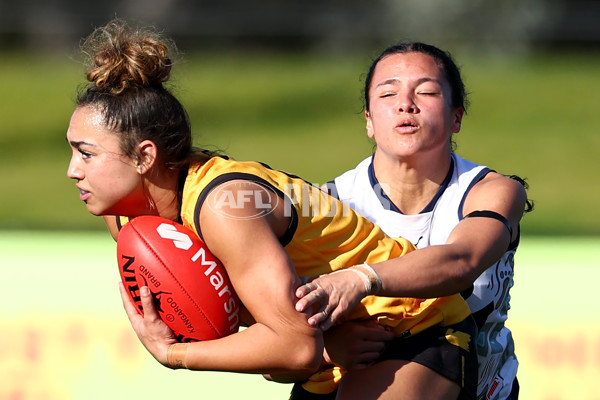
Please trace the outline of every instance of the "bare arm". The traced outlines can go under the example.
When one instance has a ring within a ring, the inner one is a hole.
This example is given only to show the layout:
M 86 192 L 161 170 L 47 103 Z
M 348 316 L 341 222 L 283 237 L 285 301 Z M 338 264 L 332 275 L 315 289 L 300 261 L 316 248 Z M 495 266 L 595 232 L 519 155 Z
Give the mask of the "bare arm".
M 502 222 L 491 218 L 467 218 L 459 222 L 444 245 L 432 246 L 410 253 L 401 258 L 387 261 L 373 266 L 382 278 L 383 286 L 382 295 L 397 293 L 409 297 L 437 297 L 455 294 L 469 287 L 479 275 L 501 258 L 518 234 L 517 228 L 522 217 L 526 199 L 524 188 L 518 182 L 494 173 L 489 175 L 475 186 L 466 199 L 463 211 L 465 215 L 477 210 L 488 210 L 496 212 L 505 217 L 513 228 L 511 237 L 507 228 Z
M 278 234 L 287 222 L 281 213 L 276 212 L 257 218 L 246 218 L 258 214 L 257 209 L 247 202 L 243 208 L 224 210 L 219 214 L 209 207 L 203 207 L 200 214 L 200 221 L 205 242 L 213 254 L 223 262 L 233 285 L 242 302 L 257 322 L 246 329 L 223 338 L 183 345 L 185 349 L 185 367 L 195 370 L 211 370 L 256 373 L 286 373 L 294 371 L 305 377 L 313 373 L 320 365 L 323 348 L 323 340 L 321 332 L 307 324 L 305 315 L 294 310 L 294 291 L 299 284 L 291 261 L 278 240 Z M 156 321 L 151 320 L 152 313 L 145 313 L 149 320 L 140 322 L 141 317 L 128 313 L 139 337 L 156 359 L 165 365 L 169 365 L 167 354 L 172 341 L 155 327 Z M 151 328 L 158 333 L 156 338 L 143 335 Z M 205 202 L 213 201 L 210 194 Z
M 507 218 L 513 228 L 512 237 L 503 223 L 493 218 L 468 218 L 459 222 L 450 235 L 446 244 L 430 246 L 407 254 L 405 256 L 371 265 L 380 277 L 383 283 L 380 295 L 389 296 L 426 298 L 446 296 L 457 293 L 469 287 L 479 275 L 500 258 L 506 251 L 510 243 L 518 234 L 517 227 L 522 216 L 526 200 L 525 190 L 520 183 L 496 173 L 491 173 L 473 187 L 465 202 L 463 213 L 466 215 L 475 210 L 491 210 Z M 345 289 L 358 279 L 356 274 L 345 273 L 322 277 L 298 289 L 297 295 L 300 299 L 297 304 L 297 310 L 305 310 L 313 303 L 323 300 L 327 295 L 329 299 L 328 317 L 319 312 L 309 319 L 310 324 L 321 324 L 322 328 L 326 328 L 349 308 L 345 306 L 355 304 L 365 294 Z

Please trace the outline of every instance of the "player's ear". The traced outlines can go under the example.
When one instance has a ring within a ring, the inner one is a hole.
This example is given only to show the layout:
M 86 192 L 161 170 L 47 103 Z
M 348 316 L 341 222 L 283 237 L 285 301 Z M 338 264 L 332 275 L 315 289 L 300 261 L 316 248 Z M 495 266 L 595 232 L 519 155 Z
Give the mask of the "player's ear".
M 465 111 L 464 108 L 460 107 L 454 112 L 454 121 L 452 127 L 452 133 L 456 133 L 460 132 L 462 119 Z
M 372 139 L 374 136 L 374 131 L 371 117 L 369 111 L 365 111 L 366 127 L 366 129 L 368 137 Z
M 138 144 L 138 148 L 139 160 L 137 165 L 138 173 L 142 174 L 142 175 L 146 173 L 154 166 L 157 159 L 158 151 L 155 143 L 149 140 L 144 140 Z

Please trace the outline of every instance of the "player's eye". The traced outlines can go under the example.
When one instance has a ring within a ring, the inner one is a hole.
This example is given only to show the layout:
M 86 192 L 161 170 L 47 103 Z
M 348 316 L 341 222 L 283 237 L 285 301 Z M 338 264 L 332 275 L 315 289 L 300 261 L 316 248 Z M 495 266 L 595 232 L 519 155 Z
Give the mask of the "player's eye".
M 436 91 L 422 91 L 418 92 L 418 94 L 426 96 L 436 96 L 440 95 L 440 92 Z
M 437 95 L 441 94 L 441 89 L 437 86 L 439 85 L 432 84 L 430 82 L 420 86 L 416 91 L 417 94 L 424 95 Z
M 92 157 L 92 154 L 81 149 L 78 149 L 78 150 L 81 155 L 83 159 L 87 159 Z

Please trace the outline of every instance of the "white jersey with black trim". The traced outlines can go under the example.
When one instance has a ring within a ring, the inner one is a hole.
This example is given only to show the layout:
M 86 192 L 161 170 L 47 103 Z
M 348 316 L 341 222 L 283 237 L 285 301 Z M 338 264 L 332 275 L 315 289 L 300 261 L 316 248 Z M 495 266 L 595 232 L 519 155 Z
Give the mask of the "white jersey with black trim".
M 405 215 L 399 212 L 387 197 L 375 178 L 372 168 L 372 157 L 366 158 L 353 169 L 342 174 L 329 184 L 329 191 L 362 215 L 381 227 L 386 234 L 393 237 L 403 237 L 411 241 L 419 248 L 445 243 L 454 227 L 464 218 L 463 211 L 464 200 L 470 189 L 487 174 L 491 171 L 488 167 L 478 165 L 452 154 L 452 169 L 434 201 L 422 213 L 415 215 Z M 518 238 L 500 260 L 488 269 L 474 282 L 472 290 L 467 293 L 463 293 L 480 328 L 477 340 L 477 349 L 479 362 L 478 399 L 494 400 L 505 399 L 510 395 L 518 366 L 511 331 L 504 325 L 509 307 L 509 289 L 513 286 L 514 256 L 518 242 Z

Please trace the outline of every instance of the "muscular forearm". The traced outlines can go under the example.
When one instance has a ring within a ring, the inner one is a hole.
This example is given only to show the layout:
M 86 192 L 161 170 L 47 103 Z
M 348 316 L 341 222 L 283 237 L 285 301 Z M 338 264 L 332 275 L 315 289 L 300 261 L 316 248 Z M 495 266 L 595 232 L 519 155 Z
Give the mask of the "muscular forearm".
M 479 218 L 478 221 L 473 220 L 461 222 L 451 234 L 446 244 L 440 245 L 434 245 L 408 253 L 401 257 L 372 265 L 380 276 L 382 281 L 382 295 L 425 298 L 446 296 L 461 292 L 469 287 L 485 270 L 502 257 L 508 247 L 510 238 L 503 224 L 495 220 Z
M 292 383 L 301 382 L 307 379 L 317 371 L 312 371 L 310 372 L 298 372 L 282 374 L 264 374 L 263 377 L 268 380 L 279 383 Z
M 470 259 L 467 252 L 461 251 L 460 247 L 453 247 L 449 245 L 432 246 L 409 253 L 402 257 L 378 263 L 372 265 L 379 275 L 382 281 L 382 290 L 379 295 L 386 296 L 428 298 L 452 295 L 466 289 L 487 266 L 477 265 L 475 260 Z
M 206 370 L 269 374 L 282 374 L 293 373 L 308 376 L 317 370 L 320 363 L 323 344 L 321 334 L 312 334 L 307 330 L 306 334 L 302 333 L 293 335 L 280 335 L 263 325 L 255 324 L 247 329 L 227 337 L 211 341 L 190 343 L 179 347 L 177 355 L 171 357 L 169 361 L 171 367 L 182 367 L 193 370 Z

